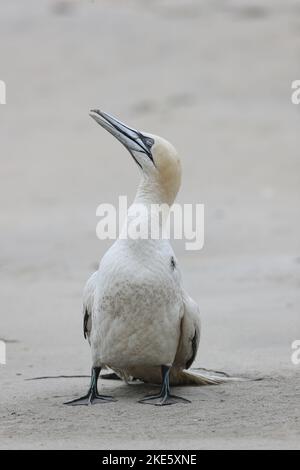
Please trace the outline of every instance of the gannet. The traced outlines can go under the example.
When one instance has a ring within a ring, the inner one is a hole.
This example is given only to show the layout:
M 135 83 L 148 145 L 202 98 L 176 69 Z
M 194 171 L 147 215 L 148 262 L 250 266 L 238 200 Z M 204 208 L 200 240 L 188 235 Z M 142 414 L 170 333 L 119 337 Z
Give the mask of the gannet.
M 162 384 L 159 394 L 144 397 L 139 403 L 162 406 L 177 403 L 190 403 L 187 399 L 170 394 L 170 385 L 191 385 L 214 384 L 216 380 L 185 371 L 192 365 L 197 353 L 200 337 L 200 318 L 198 305 L 187 293 L 183 287 L 178 262 L 168 239 L 133 239 L 119 237 L 102 258 L 98 269 L 87 282 L 83 293 L 84 335 L 91 345 L 92 365 L 91 382 L 87 395 L 67 403 L 71 405 L 85 405 L 115 401 L 112 397 L 99 394 L 97 387 L 97 381 L 102 368 L 109 367 L 125 380 L 130 376 L 147 382 Z M 95 109 L 90 112 L 91 117 L 125 146 L 135 161 L 141 173 L 141 179 L 133 205 L 128 211 L 128 216 L 125 226 L 132 216 L 131 209 L 136 203 L 148 208 L 152 204 L 166 204 L 171 208 L 181 184 L 181 165 L 179 156 L 173 145 L 161 137 L 132 129 L 107 113 Z

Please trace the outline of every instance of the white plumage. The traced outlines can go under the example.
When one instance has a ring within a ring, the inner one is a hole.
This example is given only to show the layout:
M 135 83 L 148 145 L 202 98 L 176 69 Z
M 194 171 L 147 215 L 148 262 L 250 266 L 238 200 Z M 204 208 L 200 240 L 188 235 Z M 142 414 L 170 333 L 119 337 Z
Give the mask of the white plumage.
M 151 383 L 162 383 L 161 394 L 142 400 L 143 403 L 161 405 L 188 401 L 170 394 L 169 384 L 200 384 L 214 383 L 218 381 L 184 371 L 190 367 L 197 353 L 200 337 L 200 319 L 198 306 L 188 295 L 183 288 L 178 263 L 169 241 L 164 239 L 117 239 L 100 262 L 99 269 L 89 278 L 84 291 L 84 331 L 89 340 L 91 347 L 93 371 L 91 387 L 87 395 L 81 399 L 73 400 L 70 404 L 83 404 L 104 402 L 111 398 L 99 395 L 97 389 L 97 379 L 101 368 L 109 367 L 123 378 L 134 377 Z M 127 230 L 133 218 L 132 209 L 141 203 L 148 215 L 151 204 L 167 204 L 171 207 L 180 186 L 181 176 L 181 167 L 178 155 L 173 146 L 162 138 L 130 129 L 119 121 L 103 112 L 97 110 L 92 112 L 92 117 L 125 145 L 140 168 L 142 176 L 132 208 L 128 210 L 128 215 L 123 232 Z

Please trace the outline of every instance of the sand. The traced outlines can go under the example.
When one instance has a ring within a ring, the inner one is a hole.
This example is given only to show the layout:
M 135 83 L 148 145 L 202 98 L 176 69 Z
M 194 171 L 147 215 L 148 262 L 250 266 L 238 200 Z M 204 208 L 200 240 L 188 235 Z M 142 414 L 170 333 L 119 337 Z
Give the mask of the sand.
M 0 337 L 7 341 L 7 365 L 0 365 L 0 447 L 4 449 L 100 448 L 300 448 L 300 366 L 291 363 L 292 341 L 300 339 L 299 292 L 300 283 L 299 160 L 299 107 L 291 103 L 291 82 L 299 77 L 300 11 L 296 1 L 200 1 L 68 1 L 23 0 L 0 3 L 0 77 L 7 85 L 7 105 L 0 105 L 1 159 L 0 212 L 1 248 L 1 300 Z M 103 390 L 119 399 L 115 404 L 69 408 L 62 403 L 85 392 L 89 378 L 26 379 L 42 376 L 88 375 L 90 367 L 89 348 L 82 335 L 81 300 L 82 287 L 111 242 L 96 239 L 96 207 L 102 202 L 116 202 L 119 195 L 133 197 L 139 174 L 124 149 L 90 119 L 87 110 L 96 106 L 116 115 L 134 127 L 163 135 L 175 144 L 182 156 L 184 176 L 178 203 L 205 203 L 205 247 L 199 252 L 185 251 L 183 241 L 174 243 L 186 287 L 201 307 L 203 328 L 201 344 L 195 366 L 224 371 L 234 376 L 248 377 L 249 381 L 209 387 L 176 389 L 177 393 L 189 398 L 193 404 L 158 408 L 137 404 L 139 398 L 153 389 L 151 385 L 101 381 Z

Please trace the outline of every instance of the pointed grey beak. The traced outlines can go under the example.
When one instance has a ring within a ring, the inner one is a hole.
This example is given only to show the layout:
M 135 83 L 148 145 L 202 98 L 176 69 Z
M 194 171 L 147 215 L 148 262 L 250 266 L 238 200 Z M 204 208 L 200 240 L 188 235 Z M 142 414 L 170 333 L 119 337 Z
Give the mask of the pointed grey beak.
M 148 156 L 153 163 L 153 158 L 151 152 L 151 148 L 154 143 L 154 139 L 150 137 L 144 135 L 140 132 L 127 126 L 123 123 L 112 116 L 99 110 L 95 109 L 90 111 L 90 116 L 99 124 L 110 133 L 126 147 L 138 165 L 142 168 L 141 163 L 137 159 L 135 155 L 136 152 L 143 153 Z

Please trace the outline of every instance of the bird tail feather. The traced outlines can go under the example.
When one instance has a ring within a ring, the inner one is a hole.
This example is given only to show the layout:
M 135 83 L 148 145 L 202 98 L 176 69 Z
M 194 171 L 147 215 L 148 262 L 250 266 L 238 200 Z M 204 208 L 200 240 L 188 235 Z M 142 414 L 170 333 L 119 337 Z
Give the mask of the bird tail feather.
M 236 381 L 245 380 L 241 378 L 230 377 L 226 375 L 217 375 L 217 373 L 213 374 L 206 372 L 201 373 L 194 371 L 189 371 L 178 368 L 172 368 L 170 372 L 170 384 L 179 386 L 184 385 L 198 386 L 205 385 L 216 385 L 229 382 Z
M 173 366 L 170 370 L 170 385 L 187 386 L 215 385 L 235 381 L 245 380 L 246 379 L 231 377 L 223 372 L 215 371 L 204 369 L 189 369 L 188 371 L 180 367 Z M 124 370 L 114 369 L 117 375 L 128 383 L 134 380 L 140 380 L 146 383 L 161 384 L 161 371 L 160 367 L 152 367 L 150 368 L 138 367 L 128 369 Z M 110 373 L 110 376 L 105 378 L 112 378 Z

